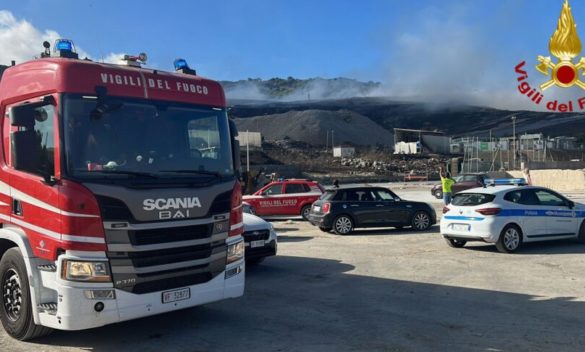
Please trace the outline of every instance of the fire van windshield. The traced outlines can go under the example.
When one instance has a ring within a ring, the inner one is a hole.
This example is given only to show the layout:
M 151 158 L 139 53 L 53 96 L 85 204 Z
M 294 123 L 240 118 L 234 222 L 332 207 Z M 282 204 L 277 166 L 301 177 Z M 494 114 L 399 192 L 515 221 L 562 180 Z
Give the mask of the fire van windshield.
M 198 106 L 114 98 L 105 101 L 94 97 L 63 96 L 63 121 L 65 156 L 68 175 L 75 178 L 167 178 L 171 177 L 214 178 L 234 175 L 231 153 L 231 144 L 226 110 Z

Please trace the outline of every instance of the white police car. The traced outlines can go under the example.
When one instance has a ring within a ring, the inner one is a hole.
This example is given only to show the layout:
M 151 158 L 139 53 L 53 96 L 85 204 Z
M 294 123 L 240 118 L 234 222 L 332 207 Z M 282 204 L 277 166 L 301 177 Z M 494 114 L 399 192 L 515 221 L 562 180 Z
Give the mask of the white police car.
M 523 179 L 505 179 L 501 180 L 487 180 L 487 187 L 468 190 L 455 194 L 450 205 L 443 208 L 443 217 L 440 222 L 441 233 L 451 247 L 462 248 L 468 241 L 481 241 L 489 243 L 494 243 L 499 251 L 508 253 L 516 251 L 523 242 L 531 242 L 574 238 L 581 242 L 585 242 L 585 205 L 575 203 L 556 192 L 546 188 L 522 185 Z

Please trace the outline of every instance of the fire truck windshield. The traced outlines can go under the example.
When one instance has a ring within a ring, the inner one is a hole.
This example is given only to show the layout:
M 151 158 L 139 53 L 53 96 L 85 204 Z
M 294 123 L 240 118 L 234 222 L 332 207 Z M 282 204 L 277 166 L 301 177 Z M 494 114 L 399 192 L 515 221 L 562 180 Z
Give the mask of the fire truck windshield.
M 66 173 L 72 177 L 79 178 L 144 177 L 148 178 L 187 177 L 200 177 L 204 178 L 230 176 L 234 174 L 231 153 L 231 146 L 227 115 L 225 110 L 199 106 L 109 97 L 105 100 L 92 97 L 65 95 L 63 99 L 63 123 Z

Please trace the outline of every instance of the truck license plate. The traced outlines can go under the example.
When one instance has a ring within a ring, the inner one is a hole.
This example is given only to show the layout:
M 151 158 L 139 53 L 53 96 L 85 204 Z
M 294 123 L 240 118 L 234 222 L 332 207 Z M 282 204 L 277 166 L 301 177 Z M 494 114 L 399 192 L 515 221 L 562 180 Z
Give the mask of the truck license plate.
M 264 240 L 258 240 L 256 241 L 251 241 L 251 248 L 262 247 L 264 246 L 265 242 Z
M 470 225 L 466 224 L 453 224 L 453 229 L 456 231 L 462 231 L 466 232 L 469 231 L 470 227 Z
M 190 297 L 190 288 L 184 288 L 180 289 L 171 291 L 166 291 L 162 293 L 162 303 L 168 303 L 189 299 Z

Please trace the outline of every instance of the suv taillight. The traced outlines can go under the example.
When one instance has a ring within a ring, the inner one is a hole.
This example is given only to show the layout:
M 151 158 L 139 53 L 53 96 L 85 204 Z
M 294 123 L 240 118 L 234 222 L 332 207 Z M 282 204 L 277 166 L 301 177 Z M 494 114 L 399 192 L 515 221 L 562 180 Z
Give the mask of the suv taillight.
M 482 208 L 484 209 L 480 209 L 474 210 L 477 212 L 483 215 L 496 215 L 500 213 L 501 209 L 502 208 Z
M 450 211 L 450 210 L 451 209 L 446 206 L 444 206 L 442 210 L 442 213 L 445 214 Z
M 230 216 L 229 225 L 230 223 L 229 235 L 230 237 L 240 235 L 243 233 L 244 226 L 243 225 L 243 216 L 242 201 L 241 186 L 239 182 L 240 181 L 236 181 L 231 195 Z
M 322 212 L 325 214 L 329 213 L 331 205 L 331 203 L 327 202 L 326 202 L 322 204 Z

